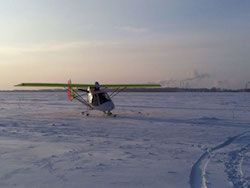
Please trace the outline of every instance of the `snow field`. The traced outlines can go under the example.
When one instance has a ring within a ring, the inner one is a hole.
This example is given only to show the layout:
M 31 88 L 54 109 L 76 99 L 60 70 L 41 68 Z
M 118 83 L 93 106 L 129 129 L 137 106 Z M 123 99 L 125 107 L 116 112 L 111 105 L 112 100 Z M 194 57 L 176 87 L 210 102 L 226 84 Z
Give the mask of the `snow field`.
M 89 118 L 80 114 L 85 109 L 80 104 L 67 102 L 65 93 L 57 92 L 53 93 L 45 92 L 12 92 L 10 93 L 0 93 L 0 187 L 121 187 L 221 187 L 249 187 L 250 172 L 250 150 L 249 146 L 250 140 L 250 96 L 246 93 L 123 93 L 114 99 L 116 106 L 114 113 L 118 115 L 117 117 L 105 117 L 102 113 L 92 112 Z

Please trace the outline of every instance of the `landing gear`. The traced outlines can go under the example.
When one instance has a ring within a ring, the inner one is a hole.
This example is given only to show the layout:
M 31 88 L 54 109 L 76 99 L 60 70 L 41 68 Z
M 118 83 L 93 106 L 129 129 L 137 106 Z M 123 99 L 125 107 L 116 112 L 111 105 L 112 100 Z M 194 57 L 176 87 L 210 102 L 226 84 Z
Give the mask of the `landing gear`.
M 110 117 L 116 117 L 117 115 L 112 113 L 111 111 L 104 111 L 104 114 Z
M 89 112 L 83 112 L 80 114 L 88 116 L 90 115 Z
M 111 117 L 117 117 L 117 115 L 112 113 L 111 111 L 104 111 L 102 112 L 106 115 L 104 116 Z M 89 117 L 90 115 L 89 111 L 84 111 L 80 113 L 83 115 Z

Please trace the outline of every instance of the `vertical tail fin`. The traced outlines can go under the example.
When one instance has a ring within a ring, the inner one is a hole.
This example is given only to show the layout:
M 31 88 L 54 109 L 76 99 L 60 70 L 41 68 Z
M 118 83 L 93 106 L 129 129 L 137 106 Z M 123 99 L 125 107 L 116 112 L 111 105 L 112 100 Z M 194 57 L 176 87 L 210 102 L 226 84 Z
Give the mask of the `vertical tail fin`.
M 71 80 L 72 79 L 68 80 L 68 86 L 67 90 L 68 100 L 72 101 L 74 98 L 74 94 L 71 84 Z

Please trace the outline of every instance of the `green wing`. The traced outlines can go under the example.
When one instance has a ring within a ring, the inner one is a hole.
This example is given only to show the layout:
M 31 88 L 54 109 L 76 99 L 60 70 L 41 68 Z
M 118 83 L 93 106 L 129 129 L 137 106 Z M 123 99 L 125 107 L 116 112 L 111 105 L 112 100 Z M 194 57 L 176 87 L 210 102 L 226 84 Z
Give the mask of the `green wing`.
M 103 84 L 105 85 L 100 85 L 108 88 L 119 88 L 123 87 L 130 88 L 158 88 L 162 86 L 159 84 Z
M 52 88 L 60 87 L 64 87 L 64 88 L 69 86 L 69 84 L 65 83 L 22 83 L 14 86 L 23 87 L 54 87 Z M 90 86 L 95 86 L 92 84 L 70 84 L 71 87 L 79 87 L 86 88 Z
M 76 87 L 83 88 L 92 87 L 95 85 L 93 84 L 75 84 L 71 83 L 70 85 L 66 83 L 22 83 L 15 86 L 24 87 L 51 87 L 55 88 L 58 87 L 63 87 L 65 88 L 69 86 L 72 87 Z M 105 84 L 100 86 L 103 86 L 101 87 L 114 88 L 119 88 L 123 87 L 130 88 L 158 88 L 162 86 L 159 84 Z

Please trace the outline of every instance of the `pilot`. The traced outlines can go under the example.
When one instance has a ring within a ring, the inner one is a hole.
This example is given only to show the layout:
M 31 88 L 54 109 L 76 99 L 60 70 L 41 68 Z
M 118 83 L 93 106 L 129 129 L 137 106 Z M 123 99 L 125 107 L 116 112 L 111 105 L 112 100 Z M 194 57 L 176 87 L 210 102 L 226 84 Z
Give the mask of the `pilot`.
M 100 86 L 98 82 L 95 82 L 95 86 L 94 91 L 99 91 L 100 90 Z

